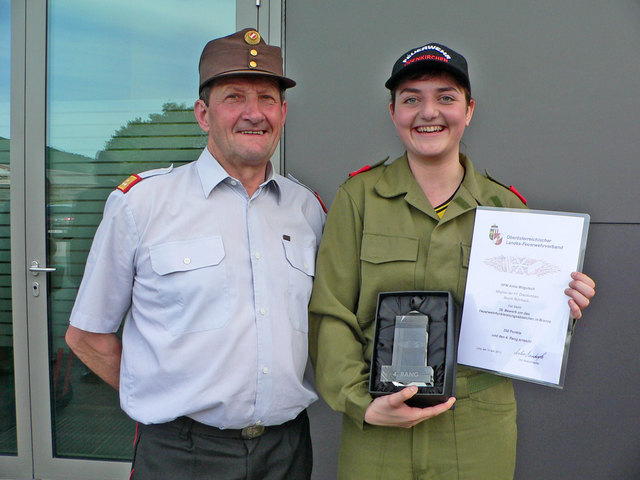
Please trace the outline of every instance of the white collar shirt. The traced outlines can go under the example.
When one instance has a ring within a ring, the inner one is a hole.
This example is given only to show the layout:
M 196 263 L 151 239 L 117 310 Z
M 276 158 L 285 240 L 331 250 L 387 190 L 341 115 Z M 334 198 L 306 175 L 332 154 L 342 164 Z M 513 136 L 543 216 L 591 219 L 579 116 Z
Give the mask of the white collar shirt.
M 319 202 L 307 188 L 272 172 L 250 199 L 240 181 L 231 178 L 205 148 L 198 161 L 179 167 L 139 174 L 144 178 L 126 193 L 116 190 L 110 196 L 94 240 L 70 321 L 76 328 L 99 333 L 115 333 L 124 317 L 120 388 L 121 407 L 130 417 L 145 424 L 166 422 L 183 415 L 220 428 L 242 428 L 252 424 L 276 425 L 292 419 L 318 397 L 303 376 L 307 359 L 307 308 L 313 280 L 316 252 L 320 241 L 325 215 Z

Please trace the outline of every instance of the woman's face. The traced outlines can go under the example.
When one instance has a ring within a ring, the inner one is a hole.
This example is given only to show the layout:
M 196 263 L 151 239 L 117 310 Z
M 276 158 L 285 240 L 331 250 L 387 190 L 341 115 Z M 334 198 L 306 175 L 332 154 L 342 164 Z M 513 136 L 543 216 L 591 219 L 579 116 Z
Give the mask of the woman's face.
M 464 91 L 451 76 L 444 74 L 401 82 L 396 89 L 395 98 L 395 105 L 390 104 L 390 113 L 399 135 L 407 150 L 410 159 L 416 161 L 458 161 L 459 144 L 465 128 L 471 120 L 475 103 L 472 98 L 467 105 Z

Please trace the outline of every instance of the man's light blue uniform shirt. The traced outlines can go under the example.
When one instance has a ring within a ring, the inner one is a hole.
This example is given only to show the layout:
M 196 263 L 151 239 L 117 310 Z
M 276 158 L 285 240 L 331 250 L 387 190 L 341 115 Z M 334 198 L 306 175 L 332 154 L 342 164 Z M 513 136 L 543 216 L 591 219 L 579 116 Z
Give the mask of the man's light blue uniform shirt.
M 115 333 L 124 317 L 120 391 L 121 407 L 130 417 L 145 424 L 167 422 L 183 414 L 203 423 L 223 428 L 241 428 L 253 424 L 276 425 L 292 419 L 318 397 L 303 377 L 307 358 L 307 308 L 312 286 L 316 255 L 325 218 L 321 205 L 307 188 L 272 172 L 250 199 L 241 183 L 230 177 L 205 148 L 198 161 L 173 169 L 143 173 L 145 178 L 125 193 L 117 190 L 108 197 L 102 221 L 95 236 L 70 322 L 76 328 L 99 333 Z

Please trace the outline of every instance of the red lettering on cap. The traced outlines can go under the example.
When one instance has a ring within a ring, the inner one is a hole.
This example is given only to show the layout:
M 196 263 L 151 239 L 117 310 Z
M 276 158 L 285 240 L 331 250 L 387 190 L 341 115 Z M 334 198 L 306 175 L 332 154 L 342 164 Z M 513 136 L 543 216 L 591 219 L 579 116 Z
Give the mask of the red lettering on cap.
M 433 60 L 442 61 L 448 63 L 449 60 L 444 57 L 436 55 L 423 55 L 410 59 L 404 63 L 406 64 L 404 65 L 408 65 L 417 61 L 428 60 Z

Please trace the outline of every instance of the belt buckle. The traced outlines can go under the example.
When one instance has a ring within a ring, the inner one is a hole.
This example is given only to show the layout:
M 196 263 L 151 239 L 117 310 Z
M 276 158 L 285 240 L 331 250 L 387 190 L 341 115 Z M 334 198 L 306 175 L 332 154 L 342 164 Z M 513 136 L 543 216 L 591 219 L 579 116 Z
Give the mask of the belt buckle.
M 264 433 L 265 427 L 262 425 L 253 425 L 246 427 L 241 430 L 241 435 L 243 439 L 251 439 L 259 437 Z

